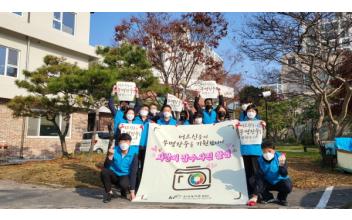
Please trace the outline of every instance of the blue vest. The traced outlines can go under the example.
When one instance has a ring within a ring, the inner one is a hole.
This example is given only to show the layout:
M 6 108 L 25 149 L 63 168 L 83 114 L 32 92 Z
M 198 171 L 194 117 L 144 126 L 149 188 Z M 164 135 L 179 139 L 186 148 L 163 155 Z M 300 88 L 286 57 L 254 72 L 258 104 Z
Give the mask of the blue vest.
M 202 120 L 203 124 L 212 124 L 217 122 L 217 115 L 216 111 L 212 109 L 209 113 L 206 109 L 203 112 L 203 118 Z
M 131 170 L 131 166 L 133 162 L 134 157 L 136 154 L 134 149 L 130 147 L 128 152 L 122 159 L 122 155 L 120 147 L 116 146 L 115 145 L 115 150 L 113 159 L 112 163 L 109 168 L 112 171 L 118 176 L 126 176 L 130 174 Z
M 117 110 L 114 118 L 114 132 L 118 131 L 117 130 L 117 128 L 120 123 L 123 123 L 120 121 L 124 119 L 123 118 L 124 112 L 121 110 Z
M 245 121 L 246 113 L 245 111 L 241 111 L 240 114 L 239 121 Z
M 162 125 L 177 125 L 177 121 L 175 119 L 171 118 L 170 119 L 167 123 L 164 119 L 165 118 L 161 118 L 157 120 L 157 124 Z
M 252 156 L 261 156 L 262 154 L 261 144 L 244 145 L 241 144 L 240 148 L 241 152 L 241 155 Z M 246 116 L 244 121 L 248 121 L 248 119 Z M 253 120 L 257 120 L 256 118 Z
M 147 140 L 149 127 L 149 121 L 148 119 L 144 121 L 142 120 L 140 116 L 138 116 L 136 117 L 134 122 L 137 124 L 139 124 L 143 125 L 143 130 L 141 136 L 140 142 L 140 146 L 145 148 L 147 144 Z
M 265 180 L 269 182 L 270 184 L 274 185 L 280 181 L 283 180 L 290 178 L 287 176 L 284 177 L 279 174 L 279 158 L 281 154 L 279 152 L 275 152 L 274 158 L 269 162 L 265 161 L 265 159 L 261 155 L 258 159 L 259 168 L 260 168 L 264 175 Z

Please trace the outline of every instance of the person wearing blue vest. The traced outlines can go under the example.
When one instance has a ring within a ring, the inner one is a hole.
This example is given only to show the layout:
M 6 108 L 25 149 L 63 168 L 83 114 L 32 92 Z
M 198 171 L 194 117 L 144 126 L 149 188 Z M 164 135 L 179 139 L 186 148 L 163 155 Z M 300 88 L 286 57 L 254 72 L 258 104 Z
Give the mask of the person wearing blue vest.
M 195 96 L 194 106 L 197 112 L 201 112 L 203 114 L 203 118 L 202 123 L 205 124 L 210 124 L 217 123 L 218 121 L 218 115 L 215 108 L 214 110 L 213 108 L 213 100 L 210 98 L 205 99 L 204 103 L 205 105 L 205 109 L 203 110 L 200 105 L 199 102 L 200 98 L 199 93 L 199 91 L 196 97 Z M 224 99 L 222 95 L 220 95 L 220 90 L 218 87 L 219 101 L 219 106 L 224 106 Z M 225 116 L 226 115 L 222 116 L 225 117 Z
M 203 114 L 200 112 L 196 112 L 194 115 L 193 124 L 199 124 L 197 125 L 203 124 Z
M 129 107 L 130 103 L 129 101 L 121 101 L 119 102 L 119 106 L 117 109 L 115 108 L 114 97 L 117 93 L 117 87 L 118 86 L 114 85 L 112 91 L 111 96 L 109 99 L 108 106 L 114 119 L 114 128 L 115 144 L 117 143 L 118 133 L 118 125 L 121 123 L 126 123 L 124 122 L 124 117 L 126 110 L 131 107 Z M 138 109 L 140 107 L 139 96 L 138 88 L 136 88 L 136 104 L 134 107 L 134 109 Z
M 137 178 L 137 189 L 138 189 L 142 175 L 143 170 L 144 166 L 144 162 L 146 150 L 148 133 L 149 127 L 149 122 L 151 121 L 149 117 L 149 106 L 145 104 L 143 104 L 139 112 L 139 115 L 137 115 L 134 121 L 135 124 L 138 124 L 143 125 L 143 128 L 140 141 L 139 148 L 138 158 L 139 160 L 139 166 Z
M 261 144 L 243 145 L 241 143 L 240 149 L 244 164 L 245 171 L 246 175 L 247 185 L 248 194 L 251 195 L 253 194 L 253 190 L 250 184 L 248 184 L 251 177 L 254 176 L 258 169 L 258 157 L 262 155 Z M 245 121 L 257 120 L 256 115 L 258 114 L 258 110 L 256 106 L 252 104 L 247 107 L 246 112 L 246 116 L 244 120 Z M 266 127 L 266 123 L 263 121 L 260 122 L 264 129 Z M 237 127 L 241 124 L 236 120 L 238 122 Z
M 262 155 L 258 159 L 259 168 L 256 174 L 251 178 L 250 183 L 254 189 L 252 197 L 247 204 L 252 206 L 258 202 L 265 203 L 274 202 L 284 206 L 288 206 L 287 198 L 289 193 L 292 191 L 292 183 L 288 175 L 286 156 L 275 150 L 275 148 L 270 141 L 264 141 L 262 144 Z M 278 191 L 277 199 L 274 198 L 273 194 L 269 191 Z
M 115 142 L 115 146 L 117 142 L 118 144 L 118 138 L 121 132 L 120 127 L 122 123 L 129 124 L 139 124 L 141 123 L 137 123 L 139 122 L 135 120 L 135 112 L 133 108 L 128 108 L 124 113 L 123 118 L 117 121 L 117 126 L 115 138 L 117 137 L 116 141 Z M 132 150 L 138 154 L 139 150 L 139 145 L 132 145 L 130 146 L 131 150 Z
M 215 110 L 217 114 L 216 121 L 217 122 L 222 122 L 230 118 L 228 111 L 229 110 L 225 107 L 221 105 L 220 106 L 219 104 Z
M 163 106 L 161 110 L 162 114 L 162 116 L 161 118 L 157 120 L 157 124 L 162 125 L 177 125 L 177 121 L 173 118 L 172 114 L 172 110 L 171 106 L 166 104 L 166 105 Z
M 158 110 L 158 105 L 155 103 L 151 103 L 149 106 L 149 113 L 148 118 L 152 121 L 156 123 L 157 121 L 160 117 L 160 112 Z
M 247 115 L 247 111 L 246 111 L 248 106 L 253 104 L 251 103 L 244 103 L 243 105 L 242 103 L 241 110 L 239 120 L 240 121 L 245 121 Z M 261 120 L 261 118 L 259 114 L 258 113 L 255 117 L 256 119 Z
M 180 112 L 180 117 L 178 121 L 177 120 L 177 125 L 190 125 L 190 112 L 188 110 L 184 110 Z
M 184 101 L 183 104 L 183 109 L 180 113 L 180 116 L 177 122 L 177 125 L 190 125 L 192 121 L 193 115 L 193 113 L 187 101 Z
M 130 149 L 130 145 L 132 139 L 130 135 L 126 133 L 119 134 L 118 142 L 118 146 L 113 146 L 109 149 L 108 154 L 104 163 L 104 167 L 101 172 L 101 180 L 104 186 L 106 194 L 103 201 L 105 203 L 110 202 L 113 194 L 112 189 L 112 184 L 114 184 L 121 188 L 121 196 L 125 197 L 131 200 L 135 199 L 135 191 L 137 174 L 138 164 L 138 158 L 137 154 Z

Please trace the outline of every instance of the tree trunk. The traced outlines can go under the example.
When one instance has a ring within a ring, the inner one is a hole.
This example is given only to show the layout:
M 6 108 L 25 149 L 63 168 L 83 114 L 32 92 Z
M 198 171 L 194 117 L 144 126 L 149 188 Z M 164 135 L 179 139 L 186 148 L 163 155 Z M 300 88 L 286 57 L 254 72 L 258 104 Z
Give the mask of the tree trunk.
M 328 128 L 329 129 L 328 132 L 328 140 L 330 140 L 334 139 L 335 135 L 336 135 L 336 131 L 335 126 L 331 123 L 329 123 Z
M 97 108 L 95 112 L 95 116 L 94 125 L 92 136 L 91 145 L 90 144 L 89 154 L 92 154 L 93 153 L 96 137 L 95 139 L 97 131 L 97 126 L 99 122 L 99 108 Z
M 295 129 L 295 127 L 291 127 L 292 132 L 294 136 L 295 141 L 298 142 L 298 137 L 297 133 Z
M 334 129 L 335 133 L 334 131 L 334 137 L 339 137 L 343 136 L 343 133 L 345 129 L 346 125 L 347 124 L 342 124 L 341 126 L 340 124 L 337 126 L 335 126 L 335 131 Z
M 69 158 L 69 154 L 68 154 L 66 142 L 65 137 L 65 135 L 59 135 L 61 146 L 62 152 L 62 156 L 68 158 Z
M 319 117 L 316 123 L 314 134 L 314 143 L 315 145 L 319 145 L 320 137 L 320 131 L 322 127 L 324 119 L 325 113 L 324 104 L 322 98 L 320 98 L 319 106 L 318 111 L 319 113 Z
M 62 131 L 57 123 L 56 124 L 55 118 L 59 116 L 54 116 L 56 117 L 49 119 L 50 118 L 46 118 L 53 123 L 56 128 L 58 132 L 58 134 L 60 141 L 62 152 L 62 157 L 70 158 L 67 150 L 66 139 L 65 139 L 67 135 L 70 125 L 70 116 L 69 114 L 65 116 L 64 119 L 66 122 L 66 124 L 64 132 L 62 132 Z

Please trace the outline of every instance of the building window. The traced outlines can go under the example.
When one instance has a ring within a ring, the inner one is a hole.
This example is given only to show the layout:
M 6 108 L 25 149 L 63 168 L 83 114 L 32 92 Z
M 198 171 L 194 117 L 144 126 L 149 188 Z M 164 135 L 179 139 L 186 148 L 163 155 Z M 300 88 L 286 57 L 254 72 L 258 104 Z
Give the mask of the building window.
M 342 46 L 346 47 L 350 46 L 350 39 L 346 38 L 348 39 L 343 39 L 342 42 Z
M 18 67 L 19 53 L 17 50 L 5 47 L 0 45 L 0 75 L 13 77 L 17 77 L 18 73 Z
M 22 12 L 11 12 L 17 15 L 22 16 Z
M 34 137 L 56 137 L 58 136 L 57 132 L 59 132 L 57 130 L 51 121 L 47 120 L 46 117 L 39 117 L 33 118 L 35 117 L 28 117 L 28 121 L 27 136 Z M 61 130 L 65 129 L 66 123 L 66 122 L 61 115 L 57 118 L 56 117 L 56 122 L 60 127 Z M 71 125 L 70 125 L 67 137 L 70 137 L 71 129 Z
M 54 28 L 61 31 L 74 35 L 75 27 L 75 13 L 71 12 L 54 12 L 53 15 L 53 28 Z
M 297 64 L 296 63 L 295 57 L 290 57 L 292 58 L 288 58 L 288 64 L 291 65 Z

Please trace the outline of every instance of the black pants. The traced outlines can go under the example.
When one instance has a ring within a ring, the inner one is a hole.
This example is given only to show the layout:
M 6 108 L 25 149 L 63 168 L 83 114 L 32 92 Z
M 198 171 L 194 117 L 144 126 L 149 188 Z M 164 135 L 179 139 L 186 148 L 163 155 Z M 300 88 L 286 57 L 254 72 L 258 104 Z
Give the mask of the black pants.
M 257 195 L 262 200 L 266 201 L 274 198 L 272 193 L 269 191 L 278 191 L 278 194 L 277 199 L 282 201 L 286 201 L 288 195 L 292 190 L 292 183 L 290 179 L 288 179 L 282 180 L 277 183 L 273 185 L 268 182 L 261 176 L 256 176 L 251 178 L 250 183 L 254 191 L 253 193 Z
M 254 177 L 257 172 L 259 168 L 258 161 L 258 156 L 250 156 L 244 155 L 243 158 L 245 171 L 247 184 L 247 188 L 249 196 L 253 194 L 254 192 L 254 190 L 250 183 L 249 183 L 251 178 Z
M 146 153 L 146 148 L 144 147 L 140 147 L 139 150 L 138 158 L 139 162 L 137 177 L 137 184 L 136 189 L 138 190 L 141 180 L 144 166 L 145 155 Z
M 103 168 L 101 172 L 101 179 L 104 186 L 105 190 L 106 193 L 110 192 L 112 188 L 112 183 L 120 188 L 121 188 L 121 193 L 122 195 L 126 195 L 129 191 L 129 176 L 118 176 L 112 171 L 106 168 Z

